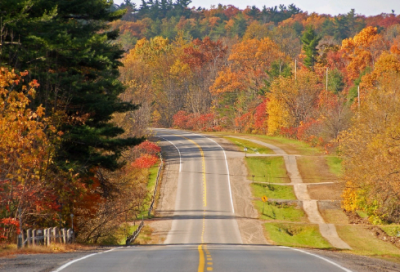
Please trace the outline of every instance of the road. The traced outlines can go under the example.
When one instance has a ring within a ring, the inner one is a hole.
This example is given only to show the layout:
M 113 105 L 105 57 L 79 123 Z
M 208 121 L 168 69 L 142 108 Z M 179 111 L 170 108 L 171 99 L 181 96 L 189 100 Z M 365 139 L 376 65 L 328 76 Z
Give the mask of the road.
M 176 153 L 173 163 L 179 163 L 178 186 L 172 225 L 164 244 L 165 245 L 121 247 L 103 253 L 90 255 L 67 263 L 56 270 L 65 272 L 86 271 L 218 271 L 272 271 L 287 272 L 316 271 L 333 272 L 349 270 L 325 258 L 300 250 L 283 247 L 264 245 L 243 245 L 235 215 L 233 202 L 230 188 L 229 169 L 225 152 L 219 144 L 204 136 L 177 130 L 155 129 L 157 136 L 175 147 Z

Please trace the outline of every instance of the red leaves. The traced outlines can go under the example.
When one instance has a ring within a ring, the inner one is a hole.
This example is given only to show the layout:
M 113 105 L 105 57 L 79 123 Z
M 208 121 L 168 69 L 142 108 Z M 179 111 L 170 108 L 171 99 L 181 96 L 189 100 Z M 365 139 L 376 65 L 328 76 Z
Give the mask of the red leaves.
M 136 168 L 149 168 L 153 166 L 153 165 L 157 163 L 158 159 L 157 153 L 161 152 L 161 148 L 156 144 L 152 142 L 146 140 L 139 145 L 134 148 L 135 151 L 140 153 L 140 157 L 135 160 L 131 165 L 132 166 Z
M 158 160 L 158 157 L 154 155 L 144 154 L 133 162 L 131 165 L 136 168 L 149 168 L 156 164 Z
M 151 142 L 146 140 L 139 145 L 134 148 L 136 152 L 137 151 L 138 151 L 142 153 L 145 153 L 153 155 L 160 152 L 161 150 L 161 148 L 157 145 Z
M 215 116 L 213 113 L 199 114 L 191 114 L 187 113 L 184 111 L 180 111 L 174 115 L 173 118 L 173 126 L 178 128 L 187 129 L 191 129 L 203 131 L 217 131 L 216 124 Z

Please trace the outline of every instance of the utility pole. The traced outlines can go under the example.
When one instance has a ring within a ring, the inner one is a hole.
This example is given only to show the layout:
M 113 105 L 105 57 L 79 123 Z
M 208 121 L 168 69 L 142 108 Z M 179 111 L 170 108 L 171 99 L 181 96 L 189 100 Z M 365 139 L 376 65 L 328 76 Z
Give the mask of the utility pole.
M 328 73 L 329 69 L 327 66 L 326 73 L 326 89 L 328 92 Z
M 21 207 L 18 208 L 19 220 L 19 224 L 20 234 L 18 235 L 17 246 L 18 248 L 22 248 L 24 244 L 24 237 L 22 227 L 22 211 Z
M 360 112 L 360 87 L 358 84 L 358 112 Z
M 295 59 L 295 80 L 297 80 L 297 59 Z
M 328 93 L 328 75 L 329 67 L 327 67 L 326 72 L 326 101 L 327 103 Z

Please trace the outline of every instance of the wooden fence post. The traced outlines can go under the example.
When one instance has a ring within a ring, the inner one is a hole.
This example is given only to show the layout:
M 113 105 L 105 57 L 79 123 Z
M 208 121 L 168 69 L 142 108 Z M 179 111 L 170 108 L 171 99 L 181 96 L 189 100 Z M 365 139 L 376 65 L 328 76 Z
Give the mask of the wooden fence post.
M 31 246 L 32 244 L 32 229 L 27 229 L 27 245 Z
M 67 243 L 67 239 L 66 230 L 67 229 L 63 228 L 61 230 L 62 239 L 62 243 L 66 244 Z
M 50 228 L 46 228 L 47 238 L 47 246 L 50 246 L 52 241 L 51 240 L 51 229 Z

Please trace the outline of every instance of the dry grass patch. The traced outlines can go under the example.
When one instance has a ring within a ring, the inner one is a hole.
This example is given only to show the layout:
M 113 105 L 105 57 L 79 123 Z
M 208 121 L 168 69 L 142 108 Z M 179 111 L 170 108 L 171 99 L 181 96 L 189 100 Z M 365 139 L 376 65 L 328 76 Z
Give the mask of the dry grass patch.
M 308 183 L 334 182 L 338 180 L 337 176 L 331 172 L 326 160 L 326 157 L 315 157 L 301 156 L 296 158 L 297 162 L 299 171 L 303 179 L 303 182 Z
M 311 185 L 313 184 L 308 185 L 308 191 L 311 198 L 311 199 L 320 200 L 342 200 L 341 196 L 343 192 L 344 187 L 344 183 L 335 183 L 331 184 L 326 184 Z
M 327 223 L 336 224 L 340 224 L 342 225 L 349 224 L 349 221 L 347 216 L 342 210 L 338 209 L 328 209 L 326 210 L 322 210 L 320 211 L 322 216 Z
M 400 252 L 399 248 L 390 243 L 380 240 L 375 237 L 372 232 L 367 229 L 367 227 L 358 225 L 349 225 L 345 226 L 337 226 L 337 230 L 340 237 L 353 248 L 353 253 L 367 256 L 385 258 L 394 261 L 400 262 Z
M 82 251 L 98 249 L 98 246 L 94 246 L 78 244 L 61 244 L 55 243 L 50 246 L 30 246 L 18 249 L 16 244 L 6 244 L 0 245 L 0 257 L 5 257 L 14 255 L 19 254 L 33 254 L 56 253 L 62 253 L 69 252 Z

